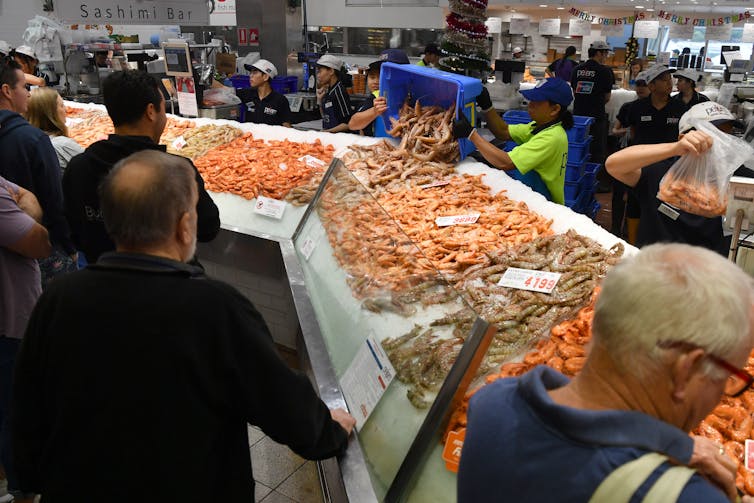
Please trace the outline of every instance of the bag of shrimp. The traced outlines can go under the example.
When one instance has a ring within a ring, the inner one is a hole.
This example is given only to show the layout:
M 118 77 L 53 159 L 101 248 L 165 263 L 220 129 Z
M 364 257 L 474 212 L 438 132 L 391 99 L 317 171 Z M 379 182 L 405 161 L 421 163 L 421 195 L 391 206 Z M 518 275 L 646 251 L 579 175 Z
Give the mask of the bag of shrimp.
M 689 213 L 710 218 L 724 215 L 727 208 L 727 194 L 729 181 L 733 173 L 748 159 L 754 155 L 754 148 L 742 140 L 719 130 L 710 121 L 696 120 L 691 123 L 696 129 L 705 133 L 712 137 L 713 143 L 710 149 L 700 155 L 689 153 L 682 156 L 673 164 L 661 180 L 657 198 L 674 207 Z

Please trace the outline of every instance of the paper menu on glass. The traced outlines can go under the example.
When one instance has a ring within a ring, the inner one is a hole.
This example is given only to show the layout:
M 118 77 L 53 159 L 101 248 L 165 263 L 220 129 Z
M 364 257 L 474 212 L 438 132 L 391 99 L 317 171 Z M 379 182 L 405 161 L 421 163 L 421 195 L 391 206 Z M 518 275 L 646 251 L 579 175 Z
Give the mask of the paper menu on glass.
M 554 35 L 556 36 L 560 34 L 560 18 L 553 18 L 551 19 L 541 19 L 539 23 L 539 35 Z
M 634 38 L 646 38 L 653 39 L 657 38 L 659 31 L 659 21 L 645 20 L 639 20 L 634 23 Z
M 754 23 L 747 23 L 743 25 L 742 42 L 754 42 Z
M 361 347 L 341 378 L 341 387 L 351 414 L 356 418 L 356 427 L 359 431 L 368 419 L 370 415 L 377 405 L 395 376 L 395 371 L 380 344 L 370 335 Z
M 530 23 L 529 18 L 511 18 L 509 26 L 509 34 L 525 34 L 529 27 Z
M 581 19 L 573 18 L 569 20 L 569 29 L 568 36 L 587 36 L 591 35 L 591 25 L 590 21 Z
M 177 95 L 178 102 L 181 115 L 186 116 L 198 116 L 198 111 L 197 96 L 195 90 L 194 78 L 189 77 L 176 77 Z

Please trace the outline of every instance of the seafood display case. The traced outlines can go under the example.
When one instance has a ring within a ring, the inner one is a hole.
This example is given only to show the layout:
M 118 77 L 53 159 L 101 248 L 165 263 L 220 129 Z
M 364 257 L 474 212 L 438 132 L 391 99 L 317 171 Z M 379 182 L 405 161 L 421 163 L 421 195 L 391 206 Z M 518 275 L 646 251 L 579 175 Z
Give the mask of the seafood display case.
M 333 161 L 290 244 L 283 244 L 283 254 L 302 329 L 303 345 L 299 352 L 306 355 L 322 398 L 332 407 L 346 405 L 357 419 L 357 431 L 344 458 L 340 460 L 339 473 L 348 501 L 453 501 L 455 497 L 455 475 L 435 467 L 435 455 L 448 421 L 478 369 L 480 356 L 486 352 L 494 331 L 448 282 L 338 158 Z M 378 377 L 383 386 L 381 396 L 364 396 L 364 381 L 371 379 L 361 357 L 365 353 L 383 366 Z M 338 485 L 338 480 L 326 486 Z

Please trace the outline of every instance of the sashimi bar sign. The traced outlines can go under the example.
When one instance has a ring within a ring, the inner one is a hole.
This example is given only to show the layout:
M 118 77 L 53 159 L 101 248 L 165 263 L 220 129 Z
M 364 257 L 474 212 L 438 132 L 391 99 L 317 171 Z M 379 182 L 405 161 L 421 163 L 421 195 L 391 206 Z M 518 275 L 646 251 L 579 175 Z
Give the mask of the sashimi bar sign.
M 96 24 L 101 23 L 117 24 L 194 25 L 207 25 L 209 21 L 208 0 L 60 0 L 56 2 L 58 14 L 63 22 Z

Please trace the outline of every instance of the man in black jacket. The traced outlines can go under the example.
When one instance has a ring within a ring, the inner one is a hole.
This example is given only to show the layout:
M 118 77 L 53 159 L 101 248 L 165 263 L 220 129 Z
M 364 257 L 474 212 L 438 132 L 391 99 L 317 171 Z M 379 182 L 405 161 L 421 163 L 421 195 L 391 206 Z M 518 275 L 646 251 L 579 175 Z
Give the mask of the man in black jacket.
M 70 160 L 63 177 L 63 189 L 66 212 L 74 240 L 79 250 L 83 251 L 88 262 L 94 263 L 103 252 L 114 250 L 114 243 L 106 233 L 101 214 L 97 189 L 101 181 L 118 161 L 133 153 L 147 149 L 165 151 L 167 147 L 158 143 L 167 122 L 164 97 L 155 78 L 144 72 L 136 71 L 115 72 L 102 83 L 104 102 L 115 129 L 115 134 L 111 134 L 108 139 L 97 142 L 89 146 L 86 151 Z M 199 193 L 197 237 L 199 241 L 205 242 L 213 240 L 219 231 L 220 225 L 218 209 L 206 191 L 200 174 L 192 164 Z
M 254 486 L 247 437 L 247 422 L 260 427 L 267 435 L 308 459 L 323 459 L 342 454 L 356 420 L 342 409 L 328 410 L 305 375 L 291 371 L 279 357 L 263 319 L 250 302 L 231 286 L 204 276 L 202 270 L 186 263 L 195 251 L 198 195 L 190 163 L 179 157 L 147 149 L 119 162 L 102 183 L 100 202 L 106 228 L 116 243 L 116 251 L 103 254 L 95 265 L 56 280 L 40 298 L 33 313 L 16 363 L 11 419 L 18 486 L 57 503 L 78 502 L 83 499 L 114 503 L 140 500 L 191 503 L 254 501 Z

